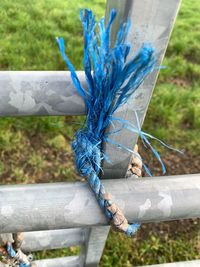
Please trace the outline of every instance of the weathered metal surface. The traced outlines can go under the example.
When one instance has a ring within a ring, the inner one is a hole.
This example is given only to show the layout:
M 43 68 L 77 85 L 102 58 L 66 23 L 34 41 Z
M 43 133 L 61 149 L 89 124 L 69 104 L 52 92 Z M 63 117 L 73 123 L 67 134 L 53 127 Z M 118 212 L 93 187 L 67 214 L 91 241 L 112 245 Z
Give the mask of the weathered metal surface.
M 5 234 L 0 234 L 0 247 L 5 246 L 9 241 L 9 243 L 13 243 L 14 242 L 13 235 L 10 233 L 3 233 Z
M 192 261 L 178 262 L 170 263 L 162 264 L 154 265 L 150 265 L 140 266 L 143 267 L 200 267 L 200 260 L 196 260 Z
M 34 261 L 34 262 L 37 267 L 81 267 L 83 266 L 78 256 L 71 256 L 67 257 L 59 258 L 49 259 Z
M 113 44 L 121 21 L 126 21 L 128 16 L 130 16 L 132 26 L 130 32 L 128 40 L 133 46 L 133 55 L 138 48 L 145 42 L 151 43 L 155 50 L 158 63 L 161 64 L 176 17 L 180 4 L 181 0 L 167 0 L 169 1 L 155 0 L 151 1 L 147 0 L 108 0 L 107 3 L 106 17 L 108 18 L 111 9 L 114 8 L 117 10 L 118 14 L 113 28 L 111 38 Z M 116 111 L 115 117 L 122 118 L 137 126 L 136 122 L 135 111 L 137 112 L 141 126 L 142 125 L 158 74 L 158 69 L 150 75 L 135 93 L 131 100 L 124 106 Z M 109 179 L 125 177 L 129 162 L 130 162 L 131 154 L 112 145 L 106 143 L 105 148 L 106 153 L 112 162 L 112 165 L 105 162 L 103 167 L 104 171 L 104 177 Z M 116 143 L 122 144 L 132 150 L 137 140 L 137 135 L 126 130 L 121 130 L 117 135 L 113 135 L 112 138 Z M 120 128 L 121 125 L 115 124 L 115 128 Z
M 93 194 L 86 183 L 57 183 L 53 184 L 24 185 L 6 186 L 0 186 L 0 233 L 57 229 L 61 229 L 80 227 L 85 227 L 106 224 L 106 219 L 101 211 Z M 139 221 L 143 222 L 152 221 L 158 221 L 199 217 L 200 215 L 200 174 L 188 175 L 165 177 L 158 177 L 138 179 L 134 179 L 104 180 L 103 183 L 109 192 L 113 195 L 113 199 L 123 211 L 129 221 Z
M 95 227 L 91 227 L 91 229 L 90 229 L 86 246 L 85 256 L 86 254 L 85 261 L 85 266 L 90 267 L 95 267 L 99 266 L 99 264 L 103 251 L 105 244 L 110 228 L 110 226 L 99 226 Z
M 0 116 L 26 116 L 33 115 L 37 116 L 58 115 L 81 115 L 85 113 L 85 107 L 82 99 L 76 92 L 71 80 L 70 73 L 66 71 L 0 71 Z M 78 75 L 86 89 L 85 77 L 83 72 L 78 72 Z
M 23 251 L 30 252 L 38 251 L 43 250 L 48 250 L 55 249 L 64 248 L 72 246 L 82 245 L 84 243 L 85 239 L 85 234 L 83 229 L 78 228 L 76 229 L 71 229 L 43 231 L 29 232 L 27 232 L 23 233 L 24 237 L 24 239 L 21 247 Z

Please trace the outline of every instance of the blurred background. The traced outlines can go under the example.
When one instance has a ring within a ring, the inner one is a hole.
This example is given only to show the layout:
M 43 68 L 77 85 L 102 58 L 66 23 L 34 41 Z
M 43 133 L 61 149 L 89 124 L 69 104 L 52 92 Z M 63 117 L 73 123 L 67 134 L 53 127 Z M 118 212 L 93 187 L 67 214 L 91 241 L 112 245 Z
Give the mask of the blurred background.
M 155 145 L 156 149 L 160 152 L 167 167 L 167 174 L 200 173 L 200 16 L 200 2 L 195 0 L 183 0 L 181 8 L 171 38 L 163 65 L 168 67 L 161 70 L 151 103 L 143 126 L 143 130 L 154 135 L 169 144 L 185 151 L 183 156 Z M 82 69 L 83 44 L 82 29 L 79 20 L 79 9 L 87 7 L 92 9 L 99 19 L 104 13 L 106 0 L 78 0 L 74 1 L 64 0 L 0 0 L 0 70 L 65 70 L 66 68 L 60 56 L 55 39 L 56 36 L 63 36 L 66 41 L 66 50 L 74 65 L 78 69 Z M 81 179 L 75 173 L 70 144 L 75 131 L 83 123 L 83 118 L 77 117 L 28 118 L 0 118 L 0 183 L 5 184 L 65 181 Z M 200 258 L 200 225 L 198 220 L 187 220 L 165 223 L 144 225 L 132 240 L 117 233 L 110 233 L 100 266 L 126 266 L 141 265 L 195 259 Z M 67 250 L 61 250 L 49 251 L 35 254 L 36 258 L 54 257 L 64 255 L 75 255 L 79 248 L 73 247 Z M 161 174 L 160 168 L 150 155 L 145 155 L 139 143 L 140 151 L 143 157 L 148 159 L 154 167 L 154 172 L 157 176 Z

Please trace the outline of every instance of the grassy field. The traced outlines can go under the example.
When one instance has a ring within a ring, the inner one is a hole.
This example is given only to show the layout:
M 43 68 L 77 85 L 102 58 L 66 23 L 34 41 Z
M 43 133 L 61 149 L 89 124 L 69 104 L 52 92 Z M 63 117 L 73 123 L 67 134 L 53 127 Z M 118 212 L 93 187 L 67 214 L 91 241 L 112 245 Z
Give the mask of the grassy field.
M 199 16 L 200 12 L 200 2 L 195 0 L 184 0 L 169 45 L 164 63 L 167 68 L 161 71 L 148 112 L 143 129 L 166 141 L 166 142 L 195 156 L 200 153 L 200 26 Z M 0 70 L 64 70 L 65 66 L 60 57 L 55 40 L 55 36 L 63 36 L 67 42 L 67 52 L 76 67 L 81 70 L 81 64 L 83 51 L 82 46 L 82 32 L 78 13 L 80 7 L 88 7 L 93 9 L 99 18 L 103 15 L 105 7 L 105 0 L 71 1 L 59 0 L 55 1 L 51 0 L 5 0 L 0 2 L 0 19 L 1 23 L 0 32 Z M 0 171 L 1 183 L 24 183 L 64 181 L 71 179 L 80 179 L 74 174 L 73 159 L 70 147 L 70 142 L 77 127 L 72 121 L 81 122 L 82 118 L 0 118 Z M 197 237 L 199 226 L 194 222 L 187 223 L 187 227 L 179 227 L 182 223 L 151 225 L 145 225 L 134 239 L 128 239 L 119 234 L 110 234 L 102 260 L 101 266 L 127 266 L 158 263 L 199 258 L 200 242 Z M 44 257 L 48 254 L 37 254 L 37 257 Z M 76 249 L 71 248 L 71 254 L 76 253 Z M 55 253 L 50 255 L 60 255 L 57 251 Z

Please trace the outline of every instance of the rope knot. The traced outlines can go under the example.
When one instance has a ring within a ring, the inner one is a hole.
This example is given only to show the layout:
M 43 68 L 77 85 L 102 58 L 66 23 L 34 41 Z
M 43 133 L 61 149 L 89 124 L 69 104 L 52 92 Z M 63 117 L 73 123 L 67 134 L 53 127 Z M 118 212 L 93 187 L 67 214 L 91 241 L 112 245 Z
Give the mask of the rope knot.
M 74 85 L 78 93 L 83 99 L 86 107 L 87 115 L 84 128 L 76 133 L 76 137 L 72 145 L 75 156 L 75 163 L 80 175 L 86 177 L 91 188 L 99 204 L 109 221 L 116 226 L 117 229 L 124 232 L 128 235 L 132 235 L 138 228 L 139 224 L 129 224 L 122 212 L 106 193 L 106 191 L 100 179 L 99 175 L 102 159 L 109 161 L 109 157 L 105 155 L 102 145 L 105 141 L 111 144 L 116 144 L 116 142 L 107 137 L 111 134 L 115 134 L 124 128 L 132 131 L 138 133 L 137 128 L 133 127 L 126 121 L 114 117 L 115 111 L 129 100 L 131 96 L 138 88 L 148 74 L 152 72 L 156 63 L 154 56 L 154 50 L 150 45 L 144 44 L 135 56 L 127 62 L 128 55 L 130 55 L 130 45 L 125 41 L 128 34 L 129 23 L 121 24 L 114 46 L 110 46 L 110 39 L 112 24 L 116 16 L 116 11 L 112 10 L 107 24 L 104 23 L 104 18 L 97 23 L 94 16 L 91 11 L 85 10 L 80 13 L 84 34 L 84 54 L 83 63 L 87 84 L 87 89 L 83 87 L 79 79 L 71 62 L 65 53 L 64 38 L 57 38 L 58 45 L 62 56 L 71 73 L 71 77 Z M 115 127 L 116 125 L 112 123 L 115 119 L 122 123 L 122 128 Z M 117 144 L 117 146 L 130 152 L 130 149 L 123 146 L 123 144 Z M 115 128 L 113 131 L 106 132 L 110 124 Z M 133 172 L 142 173 L 135 168 Z M 144 135 L 143 140 L 147 139 Z
M 76 138 L 73 142 L 72 144 L 72 148 L 75 154 L 75 161 L 77 169 L 79 172 L 81 176 L 90 176 L 93 172 L 98 173 L 99 173 L 101 164 L 101 159 L 102 159 L 101 155 L 101 151 L 99 147 L 100 143 L 100 142 L 95 139 L 93 135 L 94 134 L 87 134 L 89 133 L 82 130 L 79 130 L 76 134 Z

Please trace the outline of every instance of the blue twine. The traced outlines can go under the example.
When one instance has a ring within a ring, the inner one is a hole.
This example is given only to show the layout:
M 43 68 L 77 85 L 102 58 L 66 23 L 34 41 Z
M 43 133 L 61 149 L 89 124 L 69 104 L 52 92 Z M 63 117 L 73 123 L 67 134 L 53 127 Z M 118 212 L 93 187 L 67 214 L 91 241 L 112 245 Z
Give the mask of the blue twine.
M 17 254 L 15 250 L 13 248 L 12 244 L 8 243 L 7 246 L 7 251 L 8 255 L 12 258 L 15 258 Z M 31 267 L 31 265 L 29 264 L 23 263 L 25 262 L 20 262 L 19 265 L 19 267 Z
M 12 245 L 11 244 L 7 244 L 7 252 L 10 257 L 13 258 L 17 255 L 16 254 L 15 250 L 14 250 Z
M 113 47 L 110 47 L 110 37 L 111 27 L 116 15 L 116 11 L 112 10 L 110 14 L 110 18 L 106 26 L 105 26 L 103 17 L 97 24 L 91 10 L 80 10 L 80 18 L 83 27 L 84 41 L 84 52 L 83 65 L 88 86 L 87 90 L 83 88 L 78 78 L 74 68 L 65 52 L 64 38 L 57 38 L 57 40 L 62 57 L 71 73 L 71 78 L 78 93 L 84 100 L 87 112 L 86 122 L 84 128 L 77 131 L 72 147 L 75 154 L 75 161 L 77 169 L 80 175 L 87 177 L 88 182 L 94 193 L 99 204 L 109 221 L 113 222 L 118 214 L 110 210 L 113 203 L 111 200 L 106 198 L 106 191 L 98 176 L 101 170 L 101 163 L 103 159 L 107 160 L 106 156 L 103 152 L 102 146 L 103 142 L 112 142 L 108 137 L 105 131 L 108 127 L 115 119 L 112 114 L 122 105 L 126 103 L 144 80 L 156 67 L 156 61 L 154 55 L 154 50 L 150 44 L 143 44 L 138 53 L 127 62 L 127 58 L 130 52 L 131 46 L 126 41 L 130 22 L 121 24 L 116 41 Z M 114 223 L 116 227 L 125 232 L 128 236 L 132 236 L 138 229 L 140 225 L 137 223 L 132 223 L 120 228 L 121 225 Z M 149 142 L 146 134 L 139 130 L 140 136 L 145 143 L 150 146 L 151 149 L 160 162 L 164 170 L 163 164 L 159 155 Z M 121 121 L 124 128 L 135 130 L 127 123 Z M 128 151 L 128 148 L 124 148 Z

